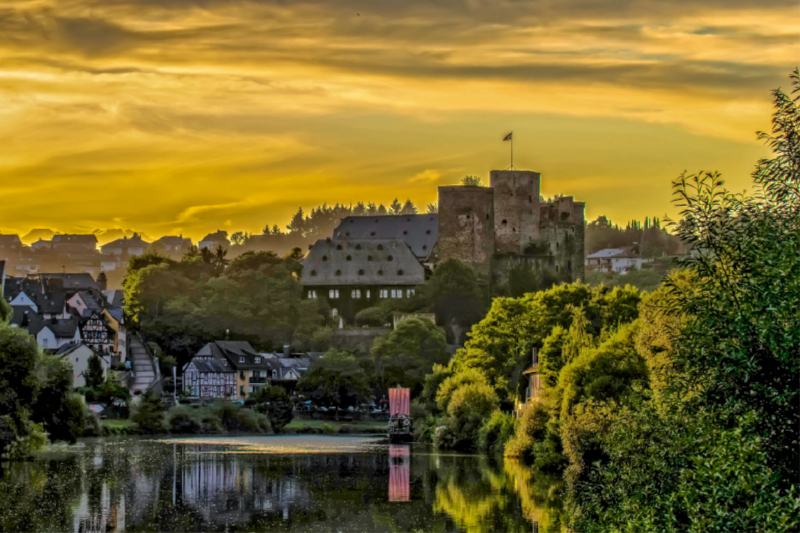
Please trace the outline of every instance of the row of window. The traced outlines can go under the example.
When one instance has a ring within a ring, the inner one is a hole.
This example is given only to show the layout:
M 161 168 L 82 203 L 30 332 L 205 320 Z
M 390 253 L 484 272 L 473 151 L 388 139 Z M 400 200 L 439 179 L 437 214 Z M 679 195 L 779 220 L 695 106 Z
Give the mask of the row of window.
M 409 298 L 415 295 L 415 289 L 382 289 L 378 291 L 379 298 L 385 299 L 388 298 L 402 298 L 405 290 L 405 297 Z M 366 299 L 371 299 L 371 291 L 368 289 L 362 292 L 362 289 L 352 289 L 350 296 L 351 299 L 361 299 L 363 293 Z M 340 299 L 340 291 L 337 289 L 329 289 L 328 299 Z M 314 299 L 318 298 L 317 291 L 315 290 L 309 290 L 307 295 L 309 299 Z
M 361 276 L 365 275 L 365 271 L 362 269 L 358 270 L 358 275 Z M 317 271 L 311 269 L 310 274 L 312 277 L 317 275 Z M 397 275 L 400 276 L 404 275 L 404 271 L 401 269 L 397 271 Z M 377 271 L 377 275 L 382 276 L 385 272 L 381 269 Z M 335 273 L 336 276 L 341 276 L 342 274 L 341 270 L 336 270 Z

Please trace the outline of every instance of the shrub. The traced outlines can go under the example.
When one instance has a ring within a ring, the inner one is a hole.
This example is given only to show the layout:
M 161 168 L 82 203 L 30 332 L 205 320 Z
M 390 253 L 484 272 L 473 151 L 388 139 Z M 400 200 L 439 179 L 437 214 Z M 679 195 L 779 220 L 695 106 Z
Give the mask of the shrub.
M 529 461 L 533 459 L 534 447 L 534 443 L 544 441 L 547 431 L 547 425 L 551 415 L 543 402 L 534 402 L 529 404 L 524 408 L 523 413 L 516 428 L 515 435 L 507 442 L 504 452 L 505 456 L 519 458 Z
M 140 400 L 136 406 L 130 420 L 137 426 L 138 431 L 144 434 L 151 434 L 160 433 L 165 430 L 165 424 L 164 407 L 160 397 L 152 392 L 141 396 Z
M 203 414 L 197 410 L 180 405 L 170 408 L 168 419 L 169 430 L 174 433 L 184 433 L 189 434 L 206 433 L 209 431 L 204 431 L 204 424 L 201 422 Z
M 293 406 L 288 395 L 283 387 L 277 386 L 261 387 L 253 401 L 256 411 L 266 415 L 269 419 L 272 429 L 276 432 L 280 433 L 286 425 L 290 423 L 293 417 Z
M 503 451 L 507 442 L 514 434 L 517 422 L 511 414 L 496 411 L 492 415 L 480 428 L 478 434 L 478 443 L 479 449 L 488 452 Z
M 499 401 L 493 388 L 484 382 L 464 382 L 452 392 L 447 409 L 447 430 L 438 441 L 439 445 L 447 448 L 462 449 L 470 449 L 475 446 L 478 436 L 478 431 L 488 416 L 498 408 Z
M 356 325 L 363 326 L 379 327 L 384 325 L 386 318 L 384 310 L 378 307 L 368 307 L 358 312 L 355 316 Z

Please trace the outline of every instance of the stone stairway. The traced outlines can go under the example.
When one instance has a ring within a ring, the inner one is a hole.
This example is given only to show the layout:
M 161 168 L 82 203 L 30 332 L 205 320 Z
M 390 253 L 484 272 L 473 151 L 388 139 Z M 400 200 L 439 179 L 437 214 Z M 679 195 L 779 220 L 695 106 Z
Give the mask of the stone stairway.
M 154 359 L 140 337 L 137 335 L 133 335 L 129 344 L 129 357 L 134 375 L 133 385 L 131 387 L 132 392 L 138 390 L 143 394 L 147 392 L 150 388 L 158 380 Z

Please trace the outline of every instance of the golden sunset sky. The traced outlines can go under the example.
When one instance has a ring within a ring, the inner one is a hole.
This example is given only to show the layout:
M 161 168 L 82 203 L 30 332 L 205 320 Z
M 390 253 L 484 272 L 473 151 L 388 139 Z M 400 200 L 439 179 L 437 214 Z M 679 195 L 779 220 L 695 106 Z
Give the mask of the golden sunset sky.
M 771 89 L 789 87 L 788 74 L 800 61 L 800 12 L 796 0 L 425 0 L 0 0 L 0 231 L 21 233 L 44 226 L 64 232 L 84 232 L 99 228 L 132 228 L 153 236 L 182 233 L 196 239 L 217 228 L 258 232 L 268 223 L 284 226 L 298 206 L 308 209 L 322 203 L 411 200 L 421 206 L 436 200 L 436 186 L 457 183 L 466 173 L 488 178 L 489 170 L 509 167 L 509 146 L 501 137 L 514 130 L 515 167 L 542 172 L 543 195 L 566 194 L 587 202 L 587 219 L 605 214 L 617 222 L 672 212 L 669 182 L 683 171 L 719 170 L 733 190 L 746 188 L 755 160 L 768 154 L 754 131 L 770 129 Z

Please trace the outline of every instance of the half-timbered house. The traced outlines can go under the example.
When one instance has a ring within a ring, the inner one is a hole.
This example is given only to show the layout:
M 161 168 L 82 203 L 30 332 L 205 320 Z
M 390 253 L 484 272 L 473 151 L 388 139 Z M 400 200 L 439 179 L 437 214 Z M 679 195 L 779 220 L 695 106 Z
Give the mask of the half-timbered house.
M 238 399 L 236 371 L 231 368 L 223 366 L 218 360 L 211 358 L 204 359 L 195 357 L 184 367 L 183 378 L 183 388 L 191 396 L 202 398 L 215 398 Z

